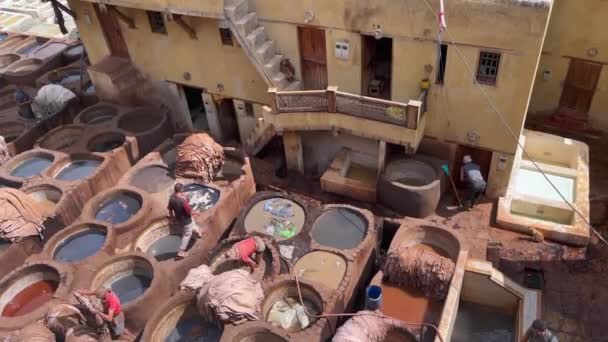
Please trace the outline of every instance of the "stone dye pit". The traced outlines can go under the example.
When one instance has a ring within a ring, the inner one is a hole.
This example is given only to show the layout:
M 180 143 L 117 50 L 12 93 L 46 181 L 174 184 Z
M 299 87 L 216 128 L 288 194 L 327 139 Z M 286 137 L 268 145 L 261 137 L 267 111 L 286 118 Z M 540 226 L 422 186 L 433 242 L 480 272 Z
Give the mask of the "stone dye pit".
M 345 274 L 346 274 L 346 261 L 343 257 L 333 253 L 322 251 L 314 251 L 305 255 L 298 260 L 294 266 L 295 272 L 301 280 L 306 281 L 318 282 L 332 290 L 337 290 L 342 282 Z
M 97 253 L 102 248 L 105 243 L 107 235 L 106 231 L 102 229 L 91 227 L 83 227 L 83 228 L 70 235 L 60 242 L 52 254 L 53 259 L 62 262 L 75 262 L 80 261 Z
M 25 268 L 5 278 L 4 284 L 0 284 L 0 312 L 2 317 L 19 317 L 30 313 L 38 309 L 46 303 L 50 301 L 58 287 L 60 276 L 58 272 L 52 267 L 40 265 L 37 265 Z
M 213 274 L 217 275 L 230 270 L 241 269 L 249 271 L 251 269 L 239 258 L 230 258 L 225 254 L 238 243 L 243 240 L 247 236 L 234 236 L 219 242 L 219 246 L 212 250 L 209 254 L 210 255 L 208 264 L 212 270 Z M 280 273 L 280 257 L 275 243 L 266 239 L 266 248 L 260 259 L 258 266 L 252 274 L 253 278 L 261 281 L 266 278 L 270 278 Z
M 481 341 L 512 342 L 514 338 L 515 317 L 513 313 L 502 312 L 491 306 L 467 302 L 460 302 L 458 310 L 458 314 L 452 335 L 451 341 L 456 342 Z
M 93 152 L 102 153 L 111 151 L 121 146 L 125 143 L 125 136 L 119 133 L 108 133 L 106 134 L 101 134 L 92 138 L 88 143 L 88 147 L 89 151 Z
M 250 322 L 244 323 L 226 330 L 221 340 L 223 342 L 286 342 L 291 340 L 287 333 L 279 328 L 275 328 L 269 324 L 260 324 L 254 321 L 255 322 Z M 314 339 L 307 338 L 306 341 L 313 341 Z
M 107 123 L 111 121 L 118 115 L 118 111 L 115 107 L 107 105 L 100 104 L 88 108 L 81 112 L 74 122 L 79 122 L 84 124 L 93 125 L 97 125 Z
M 111 287 L 118 297 L 123 305 L 136 300 L 142 296 L 148 289 L 151 285 L 154 277 L 154 268 L 146 259 L 139 257 L 124 257 L 107 265 L 98 272 L 93 281 L 93 288 L 97 288 L 100 286 L 107 286 Z
M 316 319 L 307 315 L 306 311 L 312 315 L 317 315 L 323 312 L 323 301 L 320 295 L 311 285 L 300 283 L 304 306 L 303 308 L 300 302 L 297 289 L 295 282 L 289 282 L 268 292 L 262 304 L 262 311 L 265 320 L 269 322 L 274 326 L 279 327 L 289 332 L 296 332 L 301 331 L 309 327 L 314 323 Z
M 257 202 L 249 211 L 246 215 L 244 221 L 244 228 L 249 233 L 256 232 L 271 235 L 278 241 L 286 240 L 295 236 L 302 230 L 305 220 L 305 214 L 304 210 L 300 205 L 293 201 L 282 197 L 273 197 Z
M 135 215 L 141 208 L 142 204 L 142 200 L 140 196 L 134 193 L 123 191 L 124 192 L 119 192 L 113 195 L 100 204 L 95 214 L 95 219 L 115 224 L 119 224 L 125 222 Z
M 166 220 L 162 220 L 151 225 L 138 237 L 135 243 L 136 249 L 142 251 L 160 261 L 172 260 L 176 257 L 181 241 L 181 232 L 179 227 L 173 226 Z M 195 242 L 194 238 L 188 247 L 189 250 Z
M 354 211 L 346 208 L 332 208 L 320 215 L 315 221 L 312 228 L 312 237 L 314 241 L 322 245 L 338 249 L 350 249 L 358 246 L 363 240 L 367 232 L 367 221 L 361 215 Z
M 189 201 L 191 208 L 196 211 L 201 212 L 210 208 L 214 206 L 218 201 L 221 193 L 217 190 L 203 185 L 193 183 L 184 185 L 183 190 Z
M 129 184 L 140 189 L 150 193 L 157 193 L 171 188 L 175 181 L 175 178 L 170 170 L 163 166 L 148 166 L 136 172 L 131 178 Z
M 29 189 L 25 191 L 31 198 L 39 204 L 44 207 L 50 212 L 52 212 L 56 205 L 61 200 L 62 194 L 61 190 L 53 186 L 47 185 L 37 186 L 33 188 Z
M 145 132 L 150 130 L 156 127 L 161 124 L 164 118 L 158 111 L 157 109 L 151 109 L 144 108 L 142 109 L 137 109 L 127 113 L 122 116 L 118 123 L 118 127 L 124 130 L 135 134 Z
M 14 177 L 27 178 L 33 177 L 38 175 L 48 168 L 53 162 L 54 159 L 52 155 L 41 154 L 40 155 L 34 156 L 23 161 L 16 166 L 10 171 L 10 175 Z
M 88 160 L 83 159 L 79 160 L 75 160 L 71 162 L 59 171 L 55 177 L 55 179 L 59 180 L 70 181 L 82 179 L 87 177 L 94 173 L 101 163 L 101 160 Z

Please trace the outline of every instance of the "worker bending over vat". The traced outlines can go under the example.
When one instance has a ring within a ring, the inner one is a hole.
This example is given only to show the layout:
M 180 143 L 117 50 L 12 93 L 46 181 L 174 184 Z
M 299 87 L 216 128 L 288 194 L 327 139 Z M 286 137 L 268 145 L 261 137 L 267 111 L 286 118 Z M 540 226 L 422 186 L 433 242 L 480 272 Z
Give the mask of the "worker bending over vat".
M 464 183 L 467 187 L 465 197 L 465 201 L 464 206 L 468 209 L 472 209 L 481 196 L 485 193 L 486 187 L 486 182 L 483 177 L 480 166 L 473 162 L 472 157 L 466 154 L 463 158 L 463 164 L 460 170 L 460 181 Z
M 266 249 L 266 245 L 263 239 L 257 236 L 253 236 L 240 241 L 233 245 L 231 249 L 225 253 L 225 257 L 228 259 L 235 259 L 240 261 L 244 263 L 250 267 L 251 273 L 253 273 L 258 266 L 261 260 L 263 254 Z
M 119 297 L 110 289 L 112 288 L 102 286 L 95 291 L 81 289 L 75 291 L 80 294 L 87 296 L 95 296 L 101 300 L 103 305 L 103 312 L 95 309 L 93 313 L 98 315 L 105 323 L 113 339 L 117 339 L 124 333 L 125 327 L 125 317 L 122 311 L 121 303 Z

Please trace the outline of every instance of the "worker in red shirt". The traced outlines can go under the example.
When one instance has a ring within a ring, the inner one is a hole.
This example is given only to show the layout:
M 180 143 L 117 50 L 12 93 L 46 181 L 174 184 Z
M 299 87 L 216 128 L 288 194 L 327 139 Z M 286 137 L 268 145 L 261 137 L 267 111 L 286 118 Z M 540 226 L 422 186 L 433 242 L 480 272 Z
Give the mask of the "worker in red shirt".
M 182 238 L 178 253 L 178 258 L 183 258 L 187 255 L 186 251 L 192 237 L 193 232 L 197 234 L 200 238 L 201 233 L 196 223 L 191 217 L 199 215 L 198 213 L 192 211 L 188 199 L 182 191 L 183 189 L 183 184 L 177 182 L 174 187 L 174 193 L 170 196 L 167 208 L 169 212 L 169 216 L 170 220 L 178 225 L 183 229 Z
M 262 255 L 266 248 L 266 245 L 263 239 L 257 236 L 253 236 L 245 239 L 238 242 L 226 253 L 226 257 L 230 259 L 239 259 L 250 267 L 252 273 L 254 272 L 255 268 L 259 265 Z
M 85 290 L 76 290 L 79 294 L 89 296 L 94 295 L 102 301 L 103 307 L 103 312 L 98 310 L 94 313 L 100 316 L 108 326 L 113 339 L 117 339 L 123 334 L 125 327 L 125 319 L 124 314 L 122 311 L 120 300 L 116 294 L 108 287 L 104 287 L 102 286 L 95 291 Z

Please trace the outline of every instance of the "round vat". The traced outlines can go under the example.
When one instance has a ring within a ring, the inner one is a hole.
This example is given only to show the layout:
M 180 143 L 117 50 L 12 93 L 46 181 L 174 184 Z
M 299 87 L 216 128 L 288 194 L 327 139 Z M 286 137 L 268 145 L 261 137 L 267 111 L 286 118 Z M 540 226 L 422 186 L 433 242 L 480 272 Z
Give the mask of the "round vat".
M 224 243 L 217 249 L 213 251 L 210 260 L 209 265 L 215 275 L 223 273 L 228 271 L 237 269 L 250 270 L 249 266 L 244 263 L 240 258 L 234 259 L 226 257 L 225 253 L 232 249 L 235 245 L 243 240 L 243 238 L 235 238 L 233 241 Z M 269 241 L 266 241 L 267 247 L 261 258 L 259 263 L 252 274 L 253 278 L 261 281 L 265 277 L 272 276 L 275 272 L 272 248 Z
M 52 253 L 53 260 L 54 259 L 61 262 L 77 262 L 95 254 L 102 248 L 106 240 L 107 235 L 107 231 L 102 228 L 91 226 L 83 226 L 82 228 L 72 233 L 59 242 Z
M 193 183 L 184 185 L 183 191 L 187 198 L 192 209 L 198 212 L 201 212 L 210 208 L 214 206 L 220 198 L 220 193 L 218 190 L 202 185 Z
M 8 54 L 0 56 L 0 68 L 4 68 L 15 62 L 21 58 L 17 55 L 15 54 Z
M 295 236 L 301 231 L 305 221 L 305 215 L 304 210 L 300 205 L 293 201 L 282 197 L 275 197 L 263 200 L 255 204 L 246 215 L 244 221 L 244 227 L 248 233 L 258 232 L 271 235 L 278 241 L 286 240 Z
M 163 221 L 157 222 L 148 227 L 138 238 L 135 243 L 135 248 L 142 251 L 160 261 L 170 260 L 176 258 L 181 242 L 181 230 L 176 227 L 170 225 L 168 221 L 164 220 Z M 189 248 L 195 243 L 195 239 L 191 239 Z
M 168 168 L 161 166 L 149 166 L 137 171 L 130 179 L 129 184 L 140 189 L 150 193 L 156 193 L 165 190 L 173 185 L 175 181 L 175 179 L 172 173 Z
M 343 279 L 346 272 L 346 260 L 342 257 L 333 253 L 322 251 L 315 251 L 307 254 L 300 258 L 296 263 L 294 267 L 295 271 L 303 281 L 310 281 L 320 283 L 332 290 L 338 289 Z
M 317 319 L 307 316 L 309 323 L 303 327 L 298 318 L 288 319 L 288 316 L 292 316 L 296 307 L 301 307 L 297 288 L 294 282 L 287 282 L 279 286 L 267 293 L 262 305 L 262 312 L 264 319 L 274 325 L 290 332 L 295 332 L 303 330 L 311 326 Z M 320 314 L 323 310 L 323 300 L 317 291 L 311 286 L 301 283 L 300 286 L 302 294 L 303 303 L 306 311 L 314 315 Z
M 67 125 L 53 130 L 48 133 L 39 141 L 38 145 L 43 148 L 56 151 L 67 151 L 81 140 L 84 129 L 83 127 L 74 125 Z
M 349 249 L 357 247 L 363 240 L 367 232 L 368 221 L 360 214 L 353 210 L 345 208 L 333 208 L 326 211 L 317 218 L 314 223 L 311 234 L 314 241 L 322 245 L 338 249 Z
M 0 136 L 4 137 L 5 143 L 10 143 L 18 138 L 24 132 L 25 128 L 23 124 L 16 122 L 7 122 L 0 125 Z
M 46 185 L 36 186 L 25 191 L 32 199 L 42 206 L 44 206 L 48 211 L 52 211 L 61 199 L 62 195 L 62 191 L 54 186 Z
M 125 143 L 125 136 L 119 133 L 102 133 L 92 138 L 87 145 L 89 150 L 92 152 L 96 152 L 100 153 L 107 152 L 111 151 L 121 146 Z
M 159 109 L 153 108 L 141 108 L 127 113 L 122 116 L 118 122 L 118 126 L 119 128 L 135 134 L 144 132 L 152 129 L 156 127 L 163 122 L 163 115 L 159 113 Z
M 92 175 L 102 162 L 99 160 L 77 159 L 72 161 L 64 167 L 56 174 L 55 179 L 60 180 L 68 181 L 72 181 L 82 179 Z
M 40 68 L 43 64 L 42 60 L 35 58 L 27 58 L 29 59 L 25 59 L 12 63 L 6 70 L 15 73 L 29 73 L 35 71 Z
M 117 116 L 118 112 L 117 108 L 109 105 L 105 105 L 101 104 L 90 107 L 79 114 L 77 120 L 74 120 L 77 122 L 94 125 L 99 124 L 106 123 L 113 120 Z
M 2 292 L 0 292 L 0 315 L 3 317 L 17 317 L 25 315 L 35 310 L 50 301 L 58 287 L 60 280 L 60 276 L 58 271 L 52 267 L 44 265 L 35 265 L 30 267 L 24 268 L 5 279 L 3 284 L 0 285 Z
M 95 213 L 95 219 L 113 224 L 119 224 L 125 222 L 135 215 L 141 208 L 143 199 L 137 193 L 126 191 L 120 191 L 122 192 L 115 193 L 111 196 L 103 201 L 98 207 Z
M 54 158 L 51 154 L 39 154 L 24 160 L 16 166 L 10 171 L 10 175 L 14 177 L 27 178 L 33 177 L 38 175 L 48 168 L 53 162 Z
M 150 286 L 154 275 L 154 268 L 145 258 L 133 256 L 120 259 L 102 268 L 94 277 L 92 284 L 93 290 L 102 286 L 107 286 L 111 287 L 118 297 L 123 305 L 133 301 L 141 297 Z

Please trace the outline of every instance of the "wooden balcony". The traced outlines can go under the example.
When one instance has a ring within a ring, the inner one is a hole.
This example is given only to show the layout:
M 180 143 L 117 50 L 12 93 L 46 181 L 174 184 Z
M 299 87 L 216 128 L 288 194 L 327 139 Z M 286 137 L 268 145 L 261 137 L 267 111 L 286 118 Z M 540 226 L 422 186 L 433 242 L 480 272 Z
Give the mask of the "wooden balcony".
M 337 87 L 329 87 L 325 90 L 299 91 L 279 91 L 275 88 L 268 89 L 271 99 L 271 107 L 265 117 L 274 127 L 277 132 L 286 131 L 313 130 L 341 130 L 350 134 L 406 146 L 406 150 L 413 153 L 417 148 L 424 134 L 427 91 L 423 91 L 417 99 L 403 103 L 362 96 L 338 91 Z

